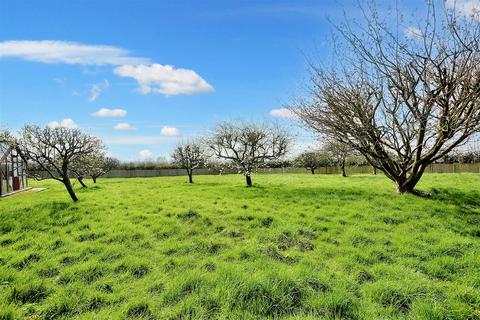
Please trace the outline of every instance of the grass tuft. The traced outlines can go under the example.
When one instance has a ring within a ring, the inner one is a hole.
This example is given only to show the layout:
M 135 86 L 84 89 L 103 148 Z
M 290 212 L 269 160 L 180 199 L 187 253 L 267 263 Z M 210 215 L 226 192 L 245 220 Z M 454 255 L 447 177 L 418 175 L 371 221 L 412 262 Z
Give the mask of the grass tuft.
M 127 310 L 126 313 L 127 318 L 152 318 L 153 315 L 148 304 L 146 303 L 137 303 L 130 305 Z
M 14 286 L 10 293 L 9 300 L 10 302 L 15 303 L 23 304 L 28 303 L 36 303 L 40 302 L 49 296 L 50 290 L 42 283 L 31 283 L 19 286 Z

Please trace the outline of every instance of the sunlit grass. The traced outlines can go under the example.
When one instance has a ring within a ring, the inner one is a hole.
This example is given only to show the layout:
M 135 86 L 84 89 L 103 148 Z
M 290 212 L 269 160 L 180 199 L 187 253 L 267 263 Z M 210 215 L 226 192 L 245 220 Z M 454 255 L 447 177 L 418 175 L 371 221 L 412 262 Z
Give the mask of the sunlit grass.
M 47 191 L 0 199 L 0 319 L 58 319 L 67 318 L 90 319 L 142 318 L 159 319 L 258 319 L 267 318 L 314 319 L 479 319 L 480 313 L 480 174 L 431 174 L 424 177 L 418 188 L 431 194 L 430 199 L 395 194 L 393 185 L 384 176 L 358 175 L 346 178 L 322 175 L 294 174 L 290 175 L 253 175 L 254 188 L 244 188 L 242 175 L 196 176 L 194 185 L 188 185 L 186 177 L 103 179 L 85 191 L 76 186 L 80 202 L 74 205 L 59 182 L 49 181 L 31 182 L 36 186 L 48 187 Z

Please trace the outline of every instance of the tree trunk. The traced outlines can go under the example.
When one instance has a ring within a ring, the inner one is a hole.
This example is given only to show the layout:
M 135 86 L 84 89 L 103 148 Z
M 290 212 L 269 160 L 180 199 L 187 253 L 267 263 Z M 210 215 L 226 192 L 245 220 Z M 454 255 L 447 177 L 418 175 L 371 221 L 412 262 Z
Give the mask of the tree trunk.
M 83 188 L 87 188 L 87 185 L 83 182 L 83 178 L 82 177 L 78 177 L 77 179 L 82 186 Z
M 96 176 L 92 176 L 93 183 L 96 183 L 97 181 L 97 177 Z
M 188 175 L 189 179 L 189 183 L 193 183 L 193 176 L 192 172 L 189 172 Z
M 247 187 L 251 187 L 252 186 L 252 182 L 250 173 L 246 173 L 248 174 L 245 174 Z
M 410 193 L 414 193 L 414 190 L 415 184 L 410 183 L 407 181 L 402 181 L 404 182 L 398 181 L 396 183 L 396 187 L 397 193 L 401 194 Z
M 70 196 L 74 202 L 78 202 L 78 199 L 74 191 L 71 183 L 69 178 L 65 178 L 67 179 L 63 179 L 63 182 Z
M 425 169 L 421 169 L 413 174 L 412 172 L 408 178 L 402 178 L 395 180 L 397 192 L 400 194 L 408 193 L 413 194 L 419 195 L 420 193 L 416 192 L 414 189 L 418 182 L 422 176 Z
M 345 162 L 344 159 L 341 163 L 341 167 L 342 177 L 347 177 L 345 169 Z
M 373 174 L 376 175 L 377 173 L 377 168 L 375 167 L 373 167 Z
M 315 174 L 315 168 L 311 167 L 313 168 L 309 168 L 311 169 L 311 173 L 314 174 Z

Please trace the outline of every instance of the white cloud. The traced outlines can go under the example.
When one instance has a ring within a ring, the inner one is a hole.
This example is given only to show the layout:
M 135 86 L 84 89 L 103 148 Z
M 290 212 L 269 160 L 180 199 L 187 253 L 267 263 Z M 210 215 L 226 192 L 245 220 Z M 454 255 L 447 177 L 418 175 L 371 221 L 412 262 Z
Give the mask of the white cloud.
M 101 83 L 93 84 L 91 88 L 91 94 L 89 100 L 90 101 L 92 102 L 96 100 L 103 90 L 109 87 L 110 85 L 108 80 L 105 80 Z
M 173 127 L 163 126 L 161 129 L 161 135 L 163 136 L 170 137 L 174 137 L 179 135 L 180 134 L 179 130 L 175 127 Z
M 113 46 L 101 45 L 88 45 L 75 42 L 48 40 L 14 40 L 0 42 L 0 57 L 20 58 L 25 60 L 46 63 L 58 63 L 82 65 L 86 71 L 88 66 L 95 66 L 108 65 L 119 66 L 114 69 L 114 73 L 122 77 L 131 77 L 139 83 L 139 91 L 144 94 L 151 93 L 158 93 L 166 95 L 193 94 L 211 92 L 215 89 L 194 71 L 189 69 L 177 69 L 170 65 L 164 65 L 153 63 L 150 59 L 130 56 L 127 50 Z M 104 89 L 108 87 L 108 80 L 103 83 L 92 85 L 89 100 L 94 102 Z
M 422 38 L 423 34 L 421 30 L 415 27 L 411 26 L 409 26 L 404 30 L 405 35 L 408 39 L 417 40 Z
M 480 20 L 480 0 L 446 0 L 445 3 L 446 7 L 456 12 L 460 15 L 465 17 L 470 18 L 477 20 Z
M 123 109 L 119 108 L 112 109 L 104 108 L 100 108 L 100 109 L 93 113 L 91 115 L 95 117 L 123 117 L 127 115 L 127 111 Z
M 52 121 L 47 124 L 48 127 L 53 129 L 62 127 L 65 128 L 74 129 L 78 128 L 78 125 L 70 118 L 66 118 L 60 121 Z
M 99 85 L 93 84 L 91 90 L 91 94 L 89 100 L 90 101 L 92 102 L 95 101 L 100 94 L 102 90 Z
M 215 89 L 194 71 L 189 69 L 177 69 L 170 65 L 153 64 L 149 65 L 123 65 L 114 69 L 114 73 L 120 76 L 133 78 L 138 82 L 139 86 L 138 90 L 143 94 L 154 93 L 158 93 L 166 95 L 191 94 L 211 92 Z
M 116 130 L 125 131 L 136 130 L 136 128 L 132 126 L 128 123 L 119 123 L 112 127 Z
M 124 65 L 126 64 L 133 65 L 149 63 L 149 59 L 129 56 L 129 52 L 124 49 L 112 46 L 100 45 L 88 45 L 74 42 L 45 40 L 36 41 L 26 40 L 0 41 L 0 57 L 13 57 L 20 58 L 31 61 L 47 63 L 58 63 L 88 65 Z
M 269 112 L 270 116 L 274 117 L 291 119 L 292 120 L 297 120 L 298 118 L 292 111 L 286 108 L 280 108 L 278 109 L 273 109 Z
M 150 150 L 146 149 L 139 151 L 139 156 L 141 160 L 149 160 L 153 159 L 153 154 Z
M 66 84 L 67 80 L 67 78 L 66 77 L 63 77 L 59 78 L 54 78 L 53 80 L 58 84 L 62 86 L 64 86 Z

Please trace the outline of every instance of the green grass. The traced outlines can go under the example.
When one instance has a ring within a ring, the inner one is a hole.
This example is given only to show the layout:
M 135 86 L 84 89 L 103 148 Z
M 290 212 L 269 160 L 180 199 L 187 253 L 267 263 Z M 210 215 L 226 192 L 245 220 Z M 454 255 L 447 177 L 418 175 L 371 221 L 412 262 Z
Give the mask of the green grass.
M 346 178 L 322 175 L 292 174 L 288 175 L 253 175 L 254 188 L 245 188 L 243 176 L 196 176 L 194 185 L 188 185 L 186 177 L 118 179 L 100 179 L 97 185 L 85 190 L 75 187 L 81 202 L 73 204 L 62 185 L 53 181 L 31 182 L 31 185 L 49 187 L 43 192 L 20 195 L 0 200 L 0 319 L 125 319 L 132 318 L 155 319 L 470 319 L 480 319 L 480 174 L 432 174 L 424 176 L 418 188 L 433 195 L 429 198 L 395 194 L 393 184 L 381 175 L 357 175 Z

